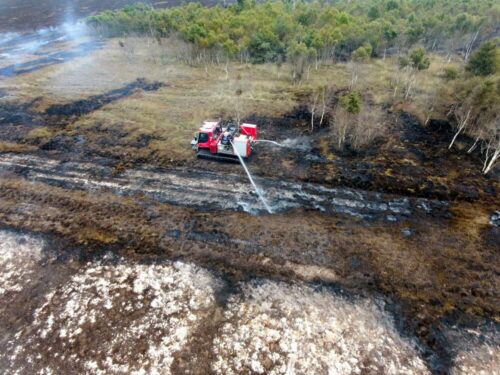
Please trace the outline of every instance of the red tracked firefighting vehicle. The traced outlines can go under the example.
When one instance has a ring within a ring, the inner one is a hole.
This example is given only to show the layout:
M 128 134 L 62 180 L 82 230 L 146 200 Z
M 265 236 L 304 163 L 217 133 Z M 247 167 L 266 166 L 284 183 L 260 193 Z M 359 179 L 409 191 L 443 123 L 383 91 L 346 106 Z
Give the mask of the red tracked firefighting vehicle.
M 214 160 L 238 162 L 238 154 L 243 158 L 248 158 L 252 151 L 252 145 L 257 137 L 257 126 L 253 124 L 240 124 L 239 129 L 234 125 L 222 126 L 221 121 L 205 121 L 199 129 L 191 143 L 192 147 L 196 152 L 197 157 Z

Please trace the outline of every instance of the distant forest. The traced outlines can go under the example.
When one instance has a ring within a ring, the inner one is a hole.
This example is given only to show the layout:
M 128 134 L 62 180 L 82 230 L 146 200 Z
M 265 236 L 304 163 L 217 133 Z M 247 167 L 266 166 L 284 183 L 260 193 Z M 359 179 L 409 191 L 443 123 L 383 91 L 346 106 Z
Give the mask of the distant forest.
M 239 0 L 235 5 L 206 7 L 196 3 L 165 9 L 154 9 L 147 5 L 141 4 L 126 7 L 120 10 L 103 12 L 88 19 L 88 24 L 108 36 L 147 35 L 158 38 L 163 38 L 174 34 L 198 48 L 200 53 L 217 53 L 232 58 L 237 57 L 257 63 L 283 61 L 294 56 L 303 55 L 318 59 L 333 58 L 348 58 L 356 49 L 363 48 L 375 57 L 420 45 L 430 51 L 455 52 L 468 56 L 475 45 L 498 34 L 500 30 L 500 3 L 494 0 L 342 0 L 315 2 L 293 1 L 269 1 L 256 3 L 252 0 Z

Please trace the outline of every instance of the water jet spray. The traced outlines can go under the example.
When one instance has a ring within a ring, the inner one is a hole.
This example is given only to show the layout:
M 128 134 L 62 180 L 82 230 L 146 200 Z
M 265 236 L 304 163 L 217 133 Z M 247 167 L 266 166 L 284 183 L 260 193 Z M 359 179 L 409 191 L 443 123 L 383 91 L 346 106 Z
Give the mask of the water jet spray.
M 253 142 L 254 144 L 257 143 L 261 142 L 270 143 L 275 145 L 279 147 L 284 147 L 283 145 L 275 141 L 269 140 L 254 140 Z
M 268 212 L 268 213 L 272 214 L 273 213 L 271 208 L 265 199 L 261 191 L 254 181 L 243 159 L 236 148 L 233 142 L 231 141 L 230 141 L 235 153 L 238 157 L 238 158 L 246 173 L 258 196 L 262 202 Z

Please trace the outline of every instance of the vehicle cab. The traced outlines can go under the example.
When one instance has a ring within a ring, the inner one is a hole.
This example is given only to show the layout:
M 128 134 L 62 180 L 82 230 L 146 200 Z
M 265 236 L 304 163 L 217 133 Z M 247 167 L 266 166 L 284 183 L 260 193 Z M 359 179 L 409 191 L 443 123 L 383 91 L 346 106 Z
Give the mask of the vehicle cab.
M 222 133 L 222 128 L 220 122 L 214 121 L 205 121 L 199 129 L 194 138 L 191 142 L 192 147 L 195 149 L 210 149 L 214 142 L 217 143 L 218 139 Z

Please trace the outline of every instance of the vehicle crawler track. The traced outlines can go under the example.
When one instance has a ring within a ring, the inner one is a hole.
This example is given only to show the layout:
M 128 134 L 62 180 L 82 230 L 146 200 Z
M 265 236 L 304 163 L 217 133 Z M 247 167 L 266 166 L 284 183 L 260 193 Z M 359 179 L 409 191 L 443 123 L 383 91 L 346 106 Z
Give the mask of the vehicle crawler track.
M 119 174 L 111 167 L 92 163 L 68 162 L 33 155 L 3 154 L 0 158 L 0 173 L 13 173 L 33 182 L 38 182 L 65 188 L 95 192 L 110 191 L 118 195 L 130 196 L 137 195 L 146 196 L 159 202 L 194 208 L 204 211 L 221 210 L 246 211 L 255 214 L 266 213 L 265 209 L 244 175 L 211 172 L 189 169 L 173 169 L 163 170 L 149 166 L 125 170 Z M 329 214 L 346 215 L 366 220 L 380 219 L 390 223 L 420 215 L 448 216 L 448 202 L 384 194 L 375 192 L 344 188 L 330 188 L 315 184 L 280 181 L 269 179 L 256 178 L 256 182 L 265 193 L 266 198 L 276 214 L 294 208 L 305 208 Z
M 202 150 L 197 151 L 196 156 L 199 158 L 209 160 L 239 164 L 240 164 L 240 162 L 237 156 L 226 155 L 220 154 L 214 154 L 210 153 L 210 151 L 202 149 Z

